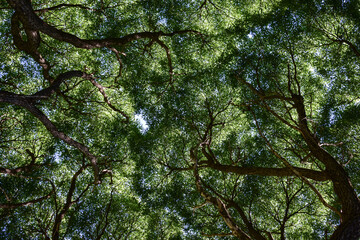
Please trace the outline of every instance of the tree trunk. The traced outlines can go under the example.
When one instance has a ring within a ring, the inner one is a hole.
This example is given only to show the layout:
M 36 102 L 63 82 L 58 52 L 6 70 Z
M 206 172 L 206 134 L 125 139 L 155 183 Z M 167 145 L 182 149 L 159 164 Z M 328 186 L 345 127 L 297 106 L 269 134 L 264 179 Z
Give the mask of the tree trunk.
M 346 222 L 341 223 L 334 233 L 331 237 L 330 240 L 359 240 L 360 238 L 360 215 L 357 215 L 357 216 L 351 219 Z

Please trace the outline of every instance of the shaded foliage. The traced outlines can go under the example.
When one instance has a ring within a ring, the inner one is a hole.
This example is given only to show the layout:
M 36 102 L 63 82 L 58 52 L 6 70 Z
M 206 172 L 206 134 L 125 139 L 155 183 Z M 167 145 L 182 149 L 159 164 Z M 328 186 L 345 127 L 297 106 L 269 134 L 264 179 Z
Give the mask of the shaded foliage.
M 359 86 L 358 62 L 360 57 L 359 1 L 291 1 L 287 0 L 257 1 L 107 1 L 74 0 L 68 1 L 8 0 L 0 4 L 0 99 L 0 238 L 9 239 L 282 239 L 358 239 L 360 235 L 360 205 L 358 196 L 360 181 L 358 174 Z

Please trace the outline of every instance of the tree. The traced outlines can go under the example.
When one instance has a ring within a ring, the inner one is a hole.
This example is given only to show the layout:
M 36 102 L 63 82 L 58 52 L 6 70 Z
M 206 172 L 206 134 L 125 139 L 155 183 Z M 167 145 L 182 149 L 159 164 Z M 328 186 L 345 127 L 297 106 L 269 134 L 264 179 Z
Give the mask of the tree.
M 1 198 L 2 238 L 19 239 L 57 239 L 72 238 L 101 239 L 202 239 L 213 238 L 232 239 L 360 239 L 360 216 L 358 164 L 358 108 L 359 14 L 357 1 L 253 1 L 124 1 L 120 2 L 73 0 L 66 3 L 51 1 L 8 0 L 1 7 L 1 33 L 0 108 Z M 137 122 L 136 118 L 144 118 L 147 128 Z

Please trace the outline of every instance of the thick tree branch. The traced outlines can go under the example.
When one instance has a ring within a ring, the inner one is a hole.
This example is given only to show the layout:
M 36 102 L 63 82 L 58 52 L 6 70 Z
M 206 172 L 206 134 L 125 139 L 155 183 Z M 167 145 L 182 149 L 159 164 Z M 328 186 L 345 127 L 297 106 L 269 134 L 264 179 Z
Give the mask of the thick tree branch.
M 293 95 L 296 110 L 298 114 L 299 127 L 300 127 L 303 138 L 307 144 L 312 154 L 326 166 L 326 171 L 329 176 L 334 184 L 334 188 L 335 192 L 338 196 L 342 204 L 342 214 L 346 219 L 346 215 L 356 212 L 360 212 L 360 204 L 349 178 L 342 166 L 338 163 L 334 157 L 330 155 L 327 151 L 320 146 L 321 145 L 318 140 L 315 136 L 310 130 L 307 123 L 307 116 L 305 110 L 303 97 L 298 95 Z
M 326 170 L 325 170 L 333 183 L 333 187 L 335 192 L 338 197 L 341 204 L 341 220 L 342 224 L 335 231 L 331 239 L 345 239 L 348 238 L 343 236 L 349 232 L 353 232 L 355 228 L 358 228 L 360 220 L 360 202 L 355 192 L 349 177 L 342 166 L 336 161 L 337 160 L 319 145 L 321 145 L 318 140 L 308 127 L 306 111 L 305 110 L 303 97 L 298 95 L 293 95 L 295 106 L 298 116 L 299 126 L 301 130 L 301 133 L 311 152 L 314 156 L 326 166 Z M 352 239 L 356 239 L 360 236 L 360 232 L 358 231 L 353 233 Z
M 157 32 L 142 32 L 130 34 L 119 38 L 96 39 L 88 40 L 81 39 L 74 35 L 62 31 L 48 24 L 38 17 L 32 7 L 30 1 L 24 0 L 7 0 L 10 6 L 12 6 L 19 15 L 20 19 L 26 28 L 33 29 L 42 32 L 47 35 L 51 37 L 60 41 L 66 42 L 71 44 L 78 48 L 89 49 L 106 47 L 117 46 L 123 46 L 133 41 L 146 38 L 149 39 L 158 39 L 162 36 L 173 36 L 177 34 L 194 33 L 198 32 L 191 30 L 187 30 L 177 31 L 170 33 L 165 33 L 161 31 Z
M 49 73 L 52 66 L 46 60 L 38 51 L 38 49 L 41 40 L 40 36 L 39 31 L 35 30 L 32 28 L 25 28 L 26 38 L 26 42 L 23 38 L 20 27 L 21 20 L 20 19 L 20 15 L 16 11 L 11 18 L 11 32 L 15 46 L 20 50 L 30 55 L 43 69 L 43 77 L 52 83 L 52 79 Z
M 348 176 L 342 166 L 338 163 L 334 157 L 329 154 L 326 150 L 322 148 L 320 143 L 315 134 L 311 132 L 308 126 L 308 122 L 304 104 L 304 100 L 300 93 L 300 86 L 298 86 L 297 94 L 293 94 L 290 85 L 288 91 L 292 98 L 275 97 L 279 100 L 289 102 L 295 110 L 298 116 L 296 127 L 283 118 L 276 112 L 272 110 L 265 97 L 267 95 L 255 89 L 251 84 L 240 78 L 237 78 L 243 83 L 256 95 L 260 97 L 261 101 L 254 103 L 264 108 L 283 123 L 296 130 L 301 134 L 309 149 L 312 155 L 325 165 L 326 169 L 325 172 L 328 177 L 334 184 L 334 190 L 340 201 L 342 208 L 341 212 L 336 209 L 325 201 L 317 189 L 296 169 L 292 166 L 279 154 L 273 149 L 270 143 L 262 133 L 257 124 L 260 133 L 267 143 L 272 153 L 277 157 L 290 169 L 306 183 L 313 190 L 324 205 L 336 212 L 341 216 L 341 221 L 345 224 L 341 224 L 339 228 L 335 232 L 334 236 L 340 236 L 347 231 L 345 231 L 346 225 L 354 222 L 354 216 L 360 215 L 360 203 Z M 289 85 L 290 83 L 290 77 L 289 79 Z M 255 115 L 254 118 L 256 120 Z
M 297 171 L 294 166 L 293 166 L 282 156 L 275 150 L 270 142 L 264 134 L 261 129 L 258 122 L 254 112 L 252 112 L 258 131 L 260 135 L 265 141 L 271 152 L 288 168 L 298 177 L 305 183 L 309 186 L 311 190 L 313 190 L 316 195 L 317 195 L 319 200 L 323 203 L 323 205 L 336 213 L 340 216 L 341 216 L 341 214 L 339 210 L 338 210 L 327 202 L 326 201 L 321 194 L 312 183 Z
M 215 189 L 208 185 L 204 182 L 202 182 L 203 186 L 207 189 L 208 189 L 212 192 L 221 200 L 225 203 L 227 203 L 224 205 L 228 208 L 234 208 L 239 214 L 241 218 L 245 224 L 247 228 L 248 232 L 252 239 L 257 240 L 265 240 L 265 239 L 258 230 L 255 229 L 252 222 L 251 221 L 246 215 L 244 211 L 242 209 L 236 202 L 231 199 L 226 198 L 218 192 Z
M 67 71 L 69 72 L 62 73 L 52 82 L 50 86 L 37 92 L 30 96 L 29 97 L 37 98 L 41 99 L 45 99 L 50 97 L 60 86 L 63 82 L 69 79 L 76 77 L 87 79 L 91 78 L 91 74 L 87 74 L 81 71 Z
M 97 164 L 98 160 L 90 151 L 88 147 L 74 140 L 73 139 L 57 129 L 57 128 L 49 118 L 41 111 L 30 102 L 28 100 L 30 96 L 24 95 L 20 95 L 11 93 L 4 91 L 0 91 L 0 102 L 4 102 L 20 106 L 26 109 L 35 117 L 40 120 L 49 132 L 55 137 L 60 139 L 69 145 L 81 151 L 90 161 L 93 168 L 95 180 L 96 184 L 100 183 L 99 174 L 99 168 Z M 43 94 L 39 96 L 44 96 Z
M 240 239 L 245 240 L 250 240 L 251 238 L 243 231 L 242 231 L 231 216 L 226 206 L 223 201 L 218 198 L 211 196 L 203 187 L 201 183 L 201 180 L 198 171 L 198 161 L 195 155 L 194 150 L 195 149 L 191 149 L 190 151 L 190 155 L 191 161 L 195 164 L 193 165 L 196 187 L 201 196 L 205 198 L 205 200 L 211 203 L 218 211 L 220 215 L 224 220 L 225 222 L 232 232 L 232 234 Z
M 234 201 L 230 199 L 226 199 L 226 203 L 227 202 L 229 207 L 233 207 L 239 214 L 241 218 L 245 224 L 247 228 L 249 233 L 254 239 L 265 240 L 265 238 L 254 228 L 253 224 L 246 215 L 245 213 L 239 205 Z

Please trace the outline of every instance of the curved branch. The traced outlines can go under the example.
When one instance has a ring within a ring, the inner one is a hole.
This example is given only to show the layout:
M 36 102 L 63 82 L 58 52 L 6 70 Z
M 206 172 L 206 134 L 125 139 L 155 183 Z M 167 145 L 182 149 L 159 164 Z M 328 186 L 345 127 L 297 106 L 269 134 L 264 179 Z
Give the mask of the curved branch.
M 0 208 L 7 209 L 15 209 L 15 208 L 28 206 L 38 202 L 40 202 L 44 200 L 49 199 L 55 192 L 55 187 L 51 180 L 45 179 L 45 181 L 49 181 L 52 187 L 52 188 L 51 192 L 44 196 L 36 199 L 25 202 L 19 203 L 10 203 L 0 204 Z
M 251 239 L 260 240 L 265 240 L 265 238 L 261 235 L 260 231 L 256 230 L 253 225 L 252 220 L 247 217 L 245 213 L 237 203 L 231 199 L 226 198 L 216 191 L 215 189 L 203 182 L 201 183 L 205 186 L 204 187 L 208 189 L 216 195 L 221 201 L 226 202 L 227 205 L 224 205 L 228 208 L 234 208 L 239 214 L 241 218 L 245 224 L 247 228 L 248 232 L 251 237 Z
M 307 179 L 299 172 L 295 168 L 294 166 L 293 166 L 283 157 L 274 149 L 270 142 L 261 130 L 259 124 L 253 111 L 251 111 L 254 117 L 255 122 L 259 133 L 260 135 L 265 141 L 271 152 L 288 168 L 298 177 L 305 183 L 309 186 L 312 191 L 316 194 L 323 205 L 333 211 L 341 217 L 341 215 L 340 211 L 333 206 L 326 202 L 326 201 L 321 194 L 311 182 Z
M 0 172 L 1 174 L 16 175 L 21 172 L 29 172 L 35 167 L 41 166 L 37 164 L 29 164 L 31 165 L 22 166 L 24 167 L 19 167 L 12 169 L 1 167 L 0 168 Z
M 173 81 L 173 74 L 174 76 L 173 69 L 172 61 L 171 57 L 170 50 L 163 41 L 162 41 L 158 39 L 156 39 L 156 42 L 165 50 L 168 61 L 169 73 L 170 77 L 169 78 L 169 85 L 171 85 Z
M 195 155 L 194 150 L 195 149 L 191 149 L 190 152 L 190 157 L 192 162 L 194 162 L 193 169 L 197 191 L 201 194 L 202 198 L 203 197 L 215 207 L 218 211 L 220 215 L 224 220 L 225 222 L 232 232 L 232 234 L 240 239 L 246 240 L 250 240 L 251 238 L 243 231 L 242 231 L 231 216 L 226 206 L 222 200 L 218 198 L 211 196 L 204 188 L 201 184 L 201 180 L 198 171 L 198 161 Z
M 50 64 L 38 51 L 38 48 L 40 45 L 41 38 L 40 37 L 39 31 L 35 30 L 32 28 L 25 28 L 25 30 L 27 41 L 24 40 L 21 33 L 20 24 L 21 20 L 20 19 L 20 14 L 16 11 L 11 18 L 11 33 L 13 37 L 14 44 L 19 50 L 23 51 L 28 54 L 43 68 L 43 72 L 44 78 L 51 82 L 52 82 L 52 77 L 48 74 L 52 66 Z
M 12 203 L 0 204 L 0 208 L 7 209 L 14 209 L 20 207 L 28 206 L 38 202 L 40 202 L 44 200 L 49 199 L 54 192 L 54 190 L 53 189 L 50 193 L 44 196 L 37 199 L 35 199 L 30 201 L 19 203 Z
M 30 104 L 24 103 L 20 105 L 20 106 L 24 107 L 43 123 L 43 124 L 51 134 L 55 137 L 60 139 L 69 145 L 74 147 L 79 150 L 89 159 L 93 169 L 94 173 L 95 180 L 95 184 L 96 184 L 100 183 L 99 174 L 99 168 L 97 164 L 98 160 L 97 159 L 90 151 L 87 146 L 84 145 L 78 142 L 57 129 L 50 119 L 48 119 L 46 115 L 41 111 L 37 108 Z
M 199 33 L 192 30 L 187 30 L 177 31 L 170 33 L 165 33 L 161 31 L 157 32 L 140 32 L 126 35 L 120 38 L 95 39 L 89 40 L 85 40 L 78 37 L 72 34 L 67 33 L 60 30 L 48 24 L 38 17 L 32 7 L 30 1 L 24 0 L 7 0 L 10 5 L 14 8 L 25 27 L 39 31 L 57 40 L 69 43 L 78 48 L 89 49 L 106 47 L 117 46 L 123 46 L 133 41 L 146 38 L 149 39 L 158 39 L 162 36 L 173 36 L 177 34 L 194 33 Z
M 298 115 L 299 127 L 301 131 L 302 136 L 309 148 L 312 154 L 320 161 L 326 166 L 326 171 L 329 176 L 334 184 L 334 190 L 340 200 L 342 207 L 342 213 L 341 215 L 344 220 L 351 217 L 353 213 L 358 212 L 356 213 L 360 214 L 360 203 L 349 178 L 343 167 L 339 164 L 333 156 L 329 154 L 326 150 L 321 147 L 319 141 L 316 137 L 310 130 L 308 126 L 307 116 L 306 114 L 303 97 L 300 95 L 293 95 L 295 105 L 294 106 L 296 110 Z
M 0 91 L 0 102 L 4 102 L 12 104 L 23 107 L 27 110 L 35 117 L 40 120 L 49 132 L 55 137 L 60 139 L 69 145 L 79 150 L 90 160 L 94 173 L 95 180 L 95 184 L 99 184 L 101 181 L 99 177 L 99 168 L 97 164 L 98 161 L 95 155 L 92 154 L 88 148 L 88 147 L 78 142 L 57 129 L 57 128 L 49 118 L 40 110 L 29 101 L 34 96 L 22 95 L 12 93 L 5 91 Z M 44 92 L 47 93 L 53 91 L 50 86 L 50 90 Z M 47 96 L 46 94 L 44 95 L 39 94 L 39 96 Z M 78 74 L 78 71 L 72 72 Z M 37 97 L 36 93 L 34 97 Z
M 105 103 L 113 110 L 120 113 L 120 114 L 126 119 L 122 122 L 127 123 L 129 122 L 129 116 L 124 112 L 120 110 L 114 106 L 112 104 L 109 100 L 107 95 L 105 91 L 103 86 L 94 80 L 94 78 L 89 78 L 90 82 L 96 87 L 103 96 Z
M 69 79 L 76 77 L 88 79 L 91 75 L 85 73 L 81 71 L 69 71 L 59 75 L 52 83 L 50 86 L 37 92 L 30 96 L 28 97 L 38 98 L 42 99 L 49 98 L 60 86 L 63 82 Z

